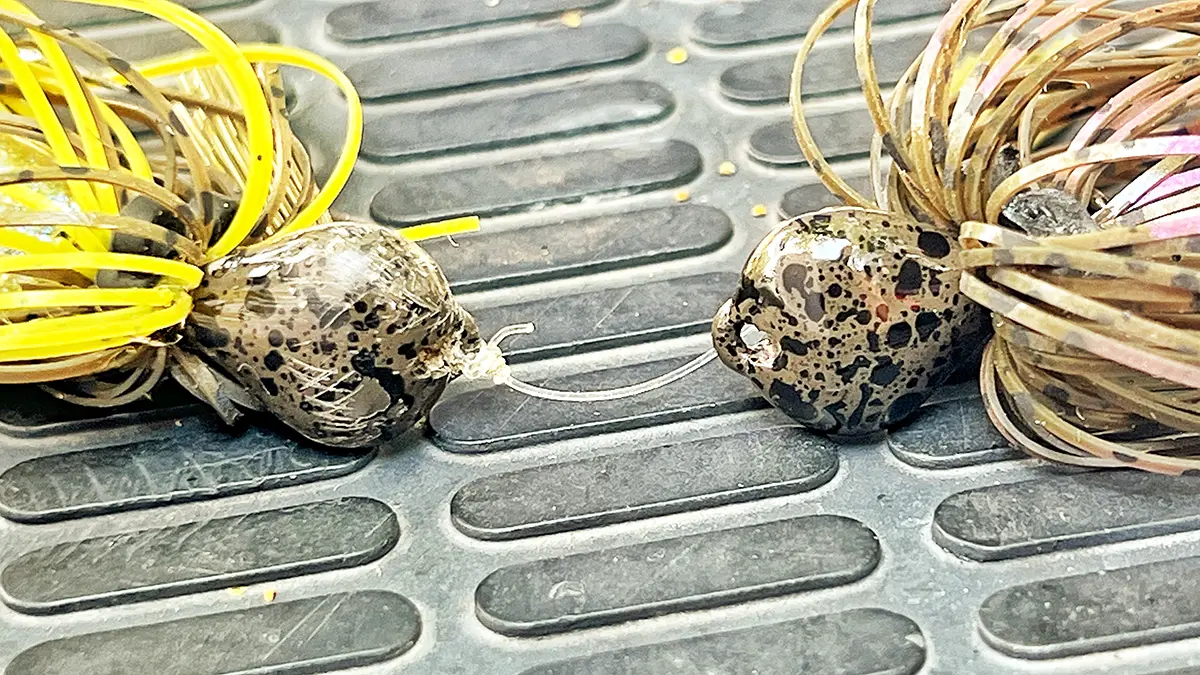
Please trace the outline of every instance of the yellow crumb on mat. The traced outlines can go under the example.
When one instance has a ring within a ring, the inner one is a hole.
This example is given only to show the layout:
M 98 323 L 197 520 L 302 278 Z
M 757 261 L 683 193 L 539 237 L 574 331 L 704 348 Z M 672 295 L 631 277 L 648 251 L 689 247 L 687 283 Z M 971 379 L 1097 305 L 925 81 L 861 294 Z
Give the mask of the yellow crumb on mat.
M 687 61 L 689 56 L 687 50 L 682 47 L 675 47 L 667 52 L 666 57 L 668 62 L 674 65 L 682 64 Z
M 676 201 L 680 203 L 690 201 L 691 195 L 688 190 L 680 190 L 675 193 L 675 197 Z
M 579 10 L 571 10 L 565 12 L 560 16 L 560 20 L 563 25 L 570 28 L 577 28 L 582 25 L 583 13 Z
M 765 217 L 768 212 L 768 207 L 764 204 L 757 204 L 752 207 L 751 212 L 754 217 Z
M 264 591 L 263 596 L 264 601 L 269 603 L 274 601 L 277 597 L 277 593 L 274 589 L 269 589 Z
M 736 174 L 737 170 L 737 166 L 731 161 L 723 161 L 718 167 L 718 173 L 722 176 L 732 176 Z
M 244 595 L 246 591 L 246 587 L 232 587 L 227 590 L 232 596 L 239 597 Z

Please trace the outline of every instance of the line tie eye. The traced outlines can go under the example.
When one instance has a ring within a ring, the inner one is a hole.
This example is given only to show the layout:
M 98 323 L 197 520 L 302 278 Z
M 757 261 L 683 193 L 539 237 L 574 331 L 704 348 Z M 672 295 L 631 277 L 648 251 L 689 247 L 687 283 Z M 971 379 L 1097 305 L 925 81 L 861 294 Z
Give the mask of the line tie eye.
M 769 341 L 769 336 L 763 331 L 753 324 L 748 322 L 742 325 L 739 331 L 739 337 L 743 345 L 748 349 L 756 349 L 760 348 L 761 344 Z
M 765 369 L 773 368 L 780 351 L 780 345 L 770 335 L 760 329 L 750 321 L 741 326 L 738 332 L 739 339 L 744 349 L 743 358 L 758 368 Z

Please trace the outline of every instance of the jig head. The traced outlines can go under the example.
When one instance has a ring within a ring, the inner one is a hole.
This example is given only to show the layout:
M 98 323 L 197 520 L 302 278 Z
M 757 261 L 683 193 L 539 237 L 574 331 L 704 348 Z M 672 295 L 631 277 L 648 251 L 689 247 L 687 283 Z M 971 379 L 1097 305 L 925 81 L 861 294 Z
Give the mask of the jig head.
M 930 228 L 887 213 L 854 208 L 834 208 L 787 221 L 766 236 L 746 262 L 737 292 L 718 312 L 712 324 L 713 343 L 722 362 L 757 385 L 769 401 L 807 428 L 840 436 L 867 435 L 908 420 L 933 391 L 979 352 L 985 340 L 985 311 L 959 293 L 958 243 Z
M 304 436 L 323 445 L 354 448 L 375 445 L 423 421 L 449 381 L 460 375 L 482 346 L 474 320 L 455 300 L 441 271 L 425 251 L 393 229 L 372 224 L 341 221 L 311 227 L 272 242 L 241 248 L 207 266 L 185 334 L 188 349 L 202 355 L 248 394 L 231 399 L 252 402 Z

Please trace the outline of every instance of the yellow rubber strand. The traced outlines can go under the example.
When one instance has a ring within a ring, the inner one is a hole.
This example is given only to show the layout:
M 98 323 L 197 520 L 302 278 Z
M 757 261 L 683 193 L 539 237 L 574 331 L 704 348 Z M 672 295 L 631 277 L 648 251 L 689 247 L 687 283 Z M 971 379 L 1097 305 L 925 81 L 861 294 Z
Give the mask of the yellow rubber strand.
M 150 15 L 175 25 L 193 38 L 218 61 L 237 95 L 238 105 L 245 116 L 249 149 L 247 178 L 241 200 L 227 230 L 207 253 L 207 261 L 227 255 L 253 230 L 268 200 L 272 181 L 274 157 L 273 129 L 268 105 L 252 66 L 233 41 L 211 23 L 193 12 L 164 0 L 67 0 L 78 3 L 122 8 Z
M 273 235 L 272 240 L 312 225 L 327 211 L 348 180 L 355 164 L 362 143 L 363 112 L 360 98 L 352 82 L 336 65 L 321 57 L 295 48 L 268 44 L 249 44 L 240 46 L 240 51 L 248 61 L 292 66 L 307 69 L 331 80 L 339 87 L 347 101 L 347 127 L 342 149 L 328 180 L 311 202 L 295 215 L 291 221 Z M 161 77 L 220 64 L 217 56 L 209 52 L 193 51 L 138 63 L 137 69 L 149 78 Z
M 29 106 L 31 115 L 37 122 L 54 154 L 55 161 L 64 166 L 81 166 L 65 130 L 33 71 L 21 56 L 15 43 L 8 34 L 0 31 L 0 59 L 11 74 L 23 98 Z M 87 183 L 74 181 L 68 184 L 73 198 L 83 211 L 97 211 L 98 207 L 95 195 Z
M 8 69 L 13 77 L 21 94 L 24 106 L 8 105 L 18 112 L 35 120 L 45 137 L 55 160 L 62 166 L 79 166 L 80 162 L 66 133 L 37 78 L 28 64 L 22 59 L 14 42 L 6 33 L 0 31 L 0 59 Z M 67 187 L 76 204 L 85 212 L 94 212 L 100 209 L 95 194 L 85 181 L 68 181 Z M 102 251 L 107 248 L 105 240 L 93 232 L 68 228 L 63 231 L 84 250 Z M 31 190 L 11 190 L 7 192 L 18 199 L 35 199 Z
M 31 255 L 0 256 L 0 274 L 26 271 L 49 270 L 105 269 L 160 275 L 175 280 L 184 289 L 191 290 L 199 285 L 203 276 L 202 270 L 189 264 L 142 255 L 118 253 L 94 253 L 76 252 L 72 253 L 55 253 Z
M 0 352 L 0 364 L 15 363 L 53 359 L 97 353 L 105 350 L 146 341 L 127 337 L 122 338 L 74 343 L 64 343 L 58 342 L 33 349 Z
M 170 305 L 179 294 L 169 288 L 157 287 L 148 289 L 114 289 L 102 288 L 40 290 L 20 291 L 0 294 L 0 310 L 10 310 L 76 307 L 111 307 L 132 306 L 165 307 Z
M 345 96 L 347 103 L 347 117 L 345 138 L 340 155 L 331 172 L 329 179 L 310 203 L 269 239 L 276 240 L 288 234 L 311 226 L 328 210 L 347 182 L 357 159 L 362 140 L 363 112 L 361 101 L 352 82 L 337 66 L 321 57 L 295 48 L 268 44 L 250 44 L 240 46 L 241 53 L 252 62 L 294 66 L 312 71 L 334 82 Z M 219 59 L 210 52 L 192 51 L 185 53 L 147 60 L 138 64 L 137 69 L 148 78 L 164 77 L 219 64 Z M 400 231 L 408 239 L 416 241 L 479 230 L 479 217 L 471 216 L 404 228 Z
M 66 317 L 36 319 L 18 324 L 0 325 L 0 362 L 9 362 L 52 358 L 147 341 L 147 337 L 160 330 L 183 324 L 193 305 L 189 295 L 181 293 L 176 296 L 176 302 L 165 308 L 129 307 Z
M 147 180 L 153 180 L 152 170 L 142 147 L 136 137 L 128 127 L 123 119 L 113 111 L 111 107 L 101 98 L 94 98 L 93 100 L 103 122 L 114 133 L 120 149 L 125 156 L 129 164 L 129 171 L 140 178 Z M 49 92 L 65 96 L 65 91 L 51 78 L 42 78 L 43 88 Z M 52 71 L 41 64 L 31 62 L 30 66 L 40 76 L 42 72 L 53 75 Z
M 478 230 L 480 221 L 477 216 L 469 216 L 431 223 L 407 227 L 400 230 L 401 234 L 411 241 L 417 241 L 465 233 Z
M 104 169 L 109 168 L 107 155 L 99 132 L 99 127 L 79 79 L 66 55 L 56 39 L 37 31 L 30 31 L 34 40 L 54 74 L 56 82 L 64 96 L 77 133 L 83 146 L 84 156 L 88 166 Z M 118 208 L 115 192 L 110 185 L 97 185 L 92 187 L 101 212 L 116 213 Z M 16 0 L 0 0 L 0 8 L 13 13 L 35 18 L 34 14 L 24 5 Z
M 13 231 L 9 229 L 0 229 L 0 248 L 6 248 L 29 254 L 40 254 L 65 252 L 67 248 L 63 244 L 45 240 L 19 231 Z

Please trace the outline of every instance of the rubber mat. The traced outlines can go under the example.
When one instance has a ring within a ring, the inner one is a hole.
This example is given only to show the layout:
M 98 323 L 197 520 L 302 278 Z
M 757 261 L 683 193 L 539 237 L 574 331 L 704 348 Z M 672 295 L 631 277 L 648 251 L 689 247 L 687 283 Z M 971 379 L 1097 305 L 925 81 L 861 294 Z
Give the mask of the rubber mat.
M 684 381 L 641 397 L 592 405 L 546 402 L 499 390 L 456 384 L 432 413 L 431 429 L 370 453 L 337 453 L 306 447 L 259 428 L 233 437 L 184 394 L 166 385 L 147 403 L 104 413 L 63 407 L 35 389 L 0 389 L 0 659 L 8 675 L 287 673 L 641 674 L 1200 673 L 1200 479 L 1055 469 L 1023 459 L 993 432 L 970 380 L 940 391 L 915 422 L 878 442 L 844 445 L 795 429 L 745 381 L 714 363 Z M 486 334 L 516 321 L 533 321 L 538 331 L 508 344 L 522 378 L 565 388 L 607 388 L 661 374 L 706 348 L 709 318 L 730 292 L 749 251 L 778 219 L 830 204 L 792 140 L 786 101 L 792 54 L 825 0 L 389 0 L 369 2 L 189 0 L 239 40 L 276 39 L 320 52 L 346 68 L 368 104 L 364 155 L 338 209 L 395 226 L 462 214 L 481 214 L 483 231 L 428 245 Z M 870 123 L 857 98 L 847 21 L 818 47 L 807 70 L 814 134 L 828 155 L 861 182 Z M 186 38 L 126 12 L 41 0 L 34 8 L 135 58 L 188 46 Z M 896 80 L 930 34 L 946 0 L 879 0 L 876 55 L 883 81 Z M 291 117 L 323 173 L 339 147 L 345 107 L 331 87 L 289 70 Z

